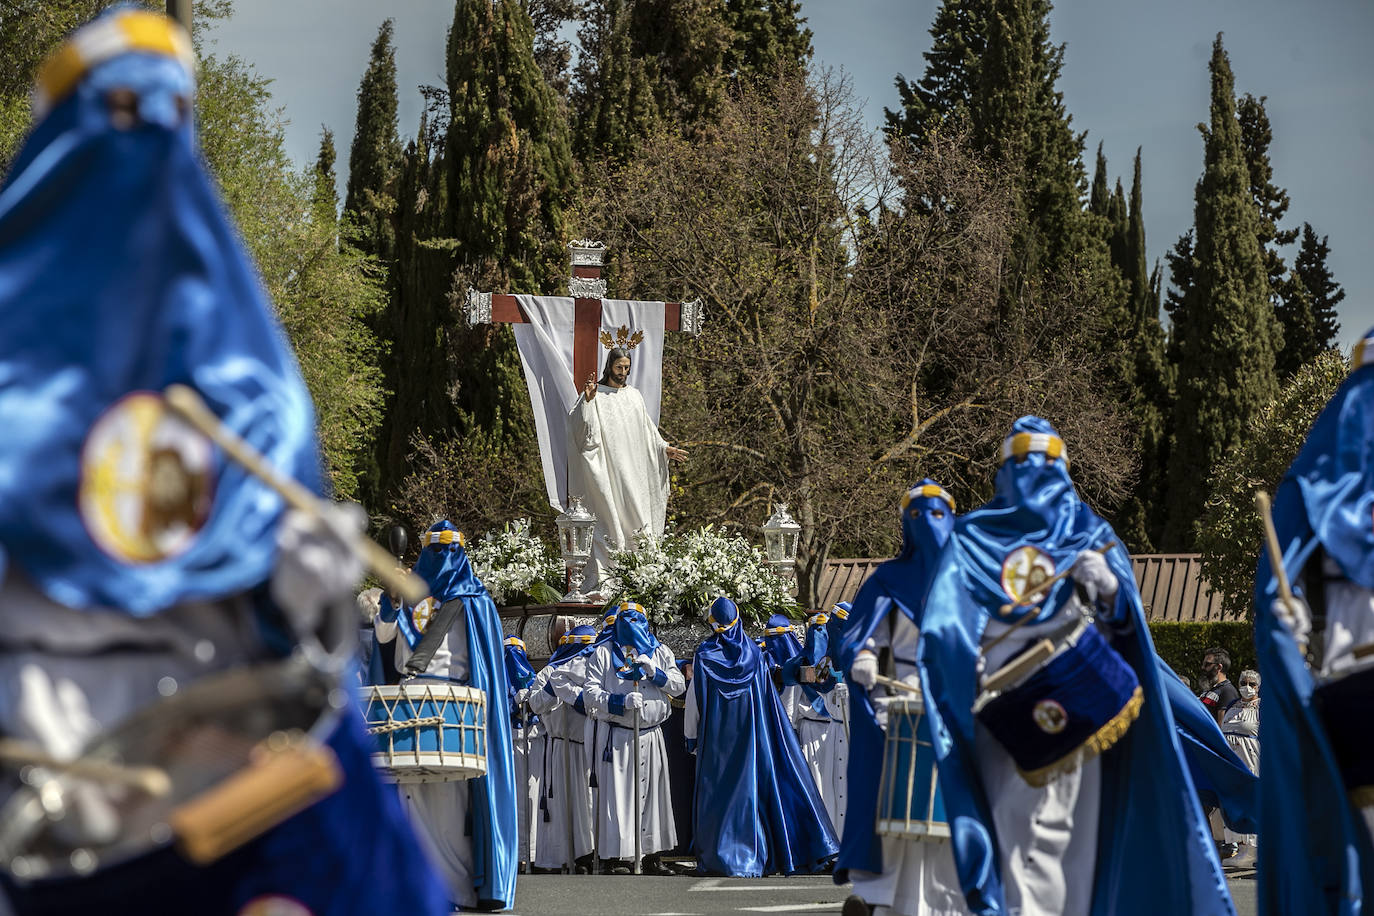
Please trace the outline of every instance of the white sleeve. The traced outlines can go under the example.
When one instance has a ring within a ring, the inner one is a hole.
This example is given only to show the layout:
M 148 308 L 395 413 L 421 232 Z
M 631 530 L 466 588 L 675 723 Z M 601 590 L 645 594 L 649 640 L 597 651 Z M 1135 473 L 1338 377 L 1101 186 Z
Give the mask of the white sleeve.
M 599 425 L 591 414 L 595 404 L 587 402 L 585 395 L 579 394 L 572 410 L 569 415 L 568 423 L 569 445 L 581 451 L 592 451 L 600 446 Z
M 594 652 L 587 665 L 584 692 L 584 704 L 588 714 L 600 719 L 610 718 L 608 707 L 611 692 L 605 689 L 603 682 L 610 660 L 610 651 L 603 645 Z
M 684 738 L 688 740 L 694 740 L 699 738 L 700 718 L 700 712 L 696 695 L 696 690 L 692 690 L 687 693 L 684 720 Z

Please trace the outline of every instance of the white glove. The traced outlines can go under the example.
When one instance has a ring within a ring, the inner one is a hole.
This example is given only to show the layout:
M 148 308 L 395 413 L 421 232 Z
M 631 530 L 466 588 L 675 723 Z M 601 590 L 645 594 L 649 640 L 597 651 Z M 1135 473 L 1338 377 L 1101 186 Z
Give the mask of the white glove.
M 649 655 L 645 654 L 641 654 L 635 659 L 646 677 L 652 678 L 657 673 L 658 669 Z
M 877 683 L 878 669 L 878 659 L 871 651 L 863 650 L 857 656 L 850 670 L 850 680 L 870 691 Z
M 1106 603 L 1114 602 L 1119 586 L 1118 579 L 1101 553 L 1093 550 L 1085 550 L 1079 554 L 1072 568 L 1071 574 L 1074 581 L 1084 589 L 1090 602 L 1102 601 Z
M 1305 600 L 1297 595 L 1293 595 L 1291 604 L 1280 597 L 1275 599 L 1270 606 L 1270 613 L 1287 626 L 1296 640 L 1303 643 L 1307 642 L 1311 629 L 1311 611 Z
M 523 688 L 518 690 L 515 695 L 515 701 L 518 705 L 523 704 L 527 701 L 530 694 L 530 688 Z
M 367 518 L 363 508 L 355 503 L 324 503 L 319 517 L 292 509 L 284 515 L 277 531 L 278 556 L 270 587 L 272 597 L 300 635 L 313 633 L 320 627 L 325 607 L 354 593 L 364 574 L 363 564 L 351 544 L 365 529 Z
M 639 710 L 643 708 L 644 702 L 644 698 L 642 693 L 635 691 L 625 695 L 625 710 Z

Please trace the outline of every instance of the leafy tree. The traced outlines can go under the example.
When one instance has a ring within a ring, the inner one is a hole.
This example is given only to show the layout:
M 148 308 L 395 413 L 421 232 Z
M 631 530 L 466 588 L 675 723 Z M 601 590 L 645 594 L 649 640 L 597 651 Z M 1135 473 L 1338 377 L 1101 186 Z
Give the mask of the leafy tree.
M 1001 275 L 1015 226 L 1012 191 L 1003 176 L 969 148 L 967 134 L 933 134 L 918 152 L 896 143 L 891 154 L 874 143 L 844 85 L 791 72 L 767 82 L 742 82 L 728 94 L 712 131 L 689 140 L 666 127 L 647 139 L 643 153 L 596 181 L 585 210 L 606 230 L 623 295 L 660 295 L 673 288 L 704 301 L 708 318 L 702 339 L 671 339 L 665 367 L 664 433 L 693 450 L 693 459 L 675 475 L 672 508 L 678 522 L 751 530 L 775 500 L 788 502 L 802 525 L 801 603 L 814 603 L 819 572 L 830 554 L 879 556 L 897 546 L 896 500 L 910 482 L 927 473 L 942 480 L 966 506 L 987 495 L 1002 436 L 1019 412 L 1049 412 L 1075 448 L 1075 472 L 1098 504 L 1113 504 L 1123 496 L 1130 465 L 1126 420 L 1115 404 L 1100 398 L 1100 361 L 1090 356 L 1102 331 L 1099 305 L 1069 278 L 1062 287 L 1045 284 L 1009 305 L 1001 299 Z
M 1266 97 L 1256 98 L 1248 93 L 1236 102 L 1236 112 L 1250 185 L 1250 192 L 1257 209 L 1256 229 L 1273 301 L 1280 301 L 1287 269 L 1278 249 L 1293 243 L 1298 235 L 1298 229 L 1282 230 L 1279 225 L 1291 204 L 1286 190 L 1273 184 L 1273 172 L 1268 153 L 1272 138 L 1272 130 L 1264 105 Z
M 723 57 L 722 68 L 724 74 L 747 78 L 773 75 L 781 69 L 793 69 L 805 66 L 812 56 L 812 31 L 802 25 L 807 21 L 801 14 L 800 0 L 725 0 L 725 21 L 733 33 L 733 38 Z
M 358 88 L 355 131 L 350 151 L 349 174 L 343 210 L 355 227 L 356 243 L 365 251 L 389 263 L 394 255 L 395 241 L 392 220 L 396 208 L 395 187 L 401 152 L 397 122 L 398 106 L 392 19 L 383 22 L 371 47 L 369 63 Z
M 629 11 L 623 0 L 608 0 L 605 7 L 609 33 L 601 44 L 602 52 L 595 71 L 596 85 L 583 96 L 583 110 L 575 137 L 577 155 L 585 161 L 601 158 L 623 163 L 634 154 L 642 137 L 653 131 L 662 117 L 649 72 L 649 62 L 634 52 Z
M 1229 61 L 1218 34 L 1209 68 L 1212 86 L 1210 127 L 1199 124 L 1205 143 L 1205 167 L 1195 191 L 1195 243 L 1192 284 L 1183 308 L 1187 320 L 1175 331 L 1179 354 L 1175 423 L 1176 441 L 1170 457 L 1169 478 L 1170 517 L 1165 540 L 1170 549 L 1187 549 L 1193 543 L 1195 522 L 1202 512 L 1207 495 L 1207 479 L 1221 458 L 1236 445 L 1251 420 L 1276 391 L 1274 370 L 1277 332 L 1269 297 L 1269 287 L 1255 224 L 1257 217 L 1235 109 L 1234 83 Z
M 568 94 L 570 75 L 569 68 L 572 57 L 572 44 L 563 37 L 563 27 L 569 22 L 581 19 L 585 14 L 586 0 L 522 0 L 525 11 L 530 16 L 534 32 L 534 54 L 535 60 L 546 80 L 561 99 Z
M 1243 435 L 1216 467 L 1208 488 L 1212 494 L 1198 527 L 1197 548 L 1202 554 L 1203 574 L 1222 597 L 1227 614 L 1250 617 L 1256 561 L 1263 533 L 1252 499 L 1257 488 L 1273 493 L 1304 441 L 1314 421 L 1348 373 L 1348 365 L 1339 352 L 1327 349 L 1306 365 L 1248 423 Z
M 363 322 L 383 305 L 383 284 L 375 263 L 348 245 L 338 246 L 333 214 L 315 205 L 316 183 L 313 175 L 294 173 L 285 151 L 284 127 L 272 102 L 267 81 L 237 57 L 201 57 L 196 110 L 202 150 L 293 345 L 315 404 L 322 450 L 336 496 L 356 498 L 361 475 L 380 416 L 382 396 L 376 341 Z

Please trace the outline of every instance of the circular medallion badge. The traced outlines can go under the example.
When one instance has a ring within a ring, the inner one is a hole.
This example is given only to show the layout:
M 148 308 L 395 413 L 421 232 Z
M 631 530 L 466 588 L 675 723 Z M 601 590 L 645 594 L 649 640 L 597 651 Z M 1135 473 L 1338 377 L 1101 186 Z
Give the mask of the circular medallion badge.
M 1054 563 L 1049 556 L 1033 546 L 1022 546 L 1009 553 L 1004 559 L 1001 572 L 1001 584 L 1005 592 L 1015 602 L 1019 602 L 1025 596 L 1055 574 Z
M 79 514 L 87 531 L 102 550 L 121 561 L 138 564 L 156 562 L 186 551 L 208 518 L 213 496 L 213 450 L 210 441 L 167 409 L 160 394 L 136 391 L 111 405 L 91 426 L 82 449 L 78 502 Z
M 411 615 L 413 624 L 418 632 L 423 634 L 437 609 L 437 603 L 432 597 L 428 597 L 414 607 Z
M 1036 703 L 1033 708 L 1032 715 L 1037 727 L 1047 734 L 1058 734 L 1066 728 L 1068 723 L 1068 716 L 1063 706 L 1053 699 L 1045 699 Z

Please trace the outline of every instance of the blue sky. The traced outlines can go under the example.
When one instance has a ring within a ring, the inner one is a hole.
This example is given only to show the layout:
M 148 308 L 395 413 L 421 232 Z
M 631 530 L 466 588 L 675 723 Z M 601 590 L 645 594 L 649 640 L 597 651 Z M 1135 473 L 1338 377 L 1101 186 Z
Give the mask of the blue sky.
M 1362 0 L 1061 0 L 1051 15 L 1052 38 L 1068 45 L 1060 88 L 1078 131 L 1087 131 L 1085 155 L 1090 169 L 1098 142 L 1103 142 L 1111 174 L 1129 188 L 1131 157 L 1142 146 L 1145 220 L 1150 260 L 1158 259 L 1192 223 L 1193 189 L 1202 169 L 1202 141 L 1195 125 L 1207 119 L 1209 86 L 1206 66 L 1213 37 L 1222 31 L 1240 92 L 1265 96 L 1274 134 L 1271 156 L 1275 183 L 1290 193 L 1289 227 L 1306 221 L 1331 240 L 1330 268 L 1348 293 L 1341 307 L 1341 343 L 1348 346 L 1374 323 L 1374 141 L 1374 4 Z M 355 115 L 355 95 L 377 27 L 386 16 L 395 18 L 401 134 L 412 135 L 421 112 L 417 85 L 443 82 L 444 44 L 452 13 L 452 0 L 411 0 L 383 6 L 369 0 L 296 1 L 236 0 L 234 17 L 213 32 L 216 52 L 237 54 L 273 80 L 274 97 L 286 116 L 288 151 L 301 165 L 314 159 L 322 123 L 333 128 L 344 171 Z M 874 128 L 881 124 L 883 107 L 896 105 L 895 74 L 919 79 L 937 3 L 933 0 L 803 0 L 819 64 L 846 70 Z

